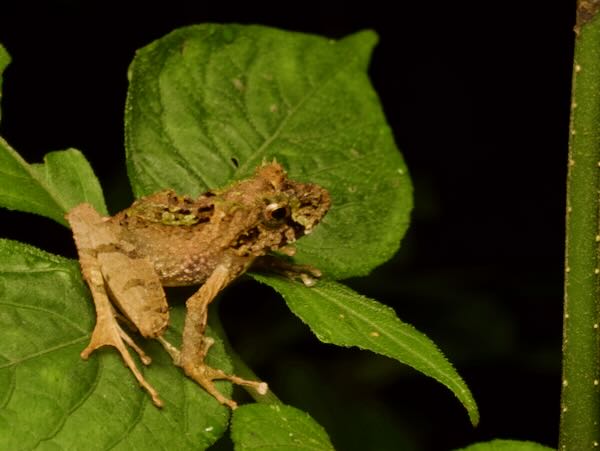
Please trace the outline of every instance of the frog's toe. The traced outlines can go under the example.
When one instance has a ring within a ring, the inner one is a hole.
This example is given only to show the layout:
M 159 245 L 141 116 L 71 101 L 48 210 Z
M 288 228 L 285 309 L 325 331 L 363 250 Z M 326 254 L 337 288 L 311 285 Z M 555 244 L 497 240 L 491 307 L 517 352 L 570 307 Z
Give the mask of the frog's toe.
M 123 331 L 114 318 L 101 318 L 97 323 L 92 335 L 91 341 L 85 349 L 80 354 L 83 359 L 87 359 L 92 352 L 103 346 L 113 346 L 118 350 L 124 362 L 133 374 L 139 383 L 150 395 L 154 404 L 158 407 L 162 407 L 163 403 L 156 389 L 147 381 L 139 370 L 136 364 L 128 350 L 126 344 L 135 350 L 139 355 L 142 362 L 147 366 L 151 361 L 150 357 Z
M 264 382 L 247 380 L 234 375 L 230 375 L 220 370 L 204 365 L 185 365 L 184 370 L 186 374 L 200 385 L 220 403 L 233 409 L 237 409 L 237 403 L 221 394 L 215 386 L 214 383 L 215 380 L 228 380 L 238 385 L 254 388 L 260 395 L 265 395 L 268 390 L 268 385 Z

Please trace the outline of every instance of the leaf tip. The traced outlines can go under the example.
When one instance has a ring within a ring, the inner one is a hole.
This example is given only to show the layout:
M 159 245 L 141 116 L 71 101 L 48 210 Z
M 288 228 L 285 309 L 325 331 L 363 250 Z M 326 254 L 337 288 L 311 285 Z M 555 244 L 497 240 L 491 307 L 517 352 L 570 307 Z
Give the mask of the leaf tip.
M 368 65 L 373 48 L 377 45 L 379 38 L 378 34 L 373 29 L 364 29 L 348 36 L 341 41 L 354 47 L 360 55 L 362 62 L 366 65 Z
M 379 35 L 375 30 L 371 29 L 364 29 L 352 35 L 355 36 L 363 41 L 365 45 L 369 45 L 372 49 L 379 41 Z

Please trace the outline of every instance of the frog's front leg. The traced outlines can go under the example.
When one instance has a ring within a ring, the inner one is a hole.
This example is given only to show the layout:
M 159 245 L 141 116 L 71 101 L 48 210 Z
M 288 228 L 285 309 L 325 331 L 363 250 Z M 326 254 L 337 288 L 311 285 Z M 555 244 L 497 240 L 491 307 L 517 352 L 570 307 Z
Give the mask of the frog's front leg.
M 321 278 L 322 274 L 320 270 L 310 265 L 295 264 L 273 255 L 266 255 L 258 258 L 252 264 L 252 270 L 263 271 L 278 274 L 293 280 L 300 279 L 305 286 L 310 287 L 314 286 L 319 278 Z
M 268 387 L 266 383 L 262 382 L 246 380 L 236 376 L 227 374 L 221 370 L 207 366 L 204 361 L 209 349 L 214 342 L 211 338 L 204 335 L 207 322 L 207 310 L 210 303 L 222 289 L 230 283 L 240 272 L 233 270 L 230 264 L 224 263 L 217 266 L 213 272 L 199 290 L 187 300 L 186 305 L 187 310 L 184 327 L 182 348 L 178 364 L 182 366 L 187 376 L 193 379 L 212 395 L 221 403 L 235 409 L 238 404 L 223 396 L 215 387 L 213 381 L 221 379 L 228 380 L 236 384 L 252 387 L 260 394 L 266 394 Z
M 86 360 L 93 351 L 103 346 L 113 346 L 118 350 L 126 364 L 144 389 L 150 394 L 155 405 L 161 407 L 163 404 L 157 392 L 144 378 L 130 354 L 126 345 L 132 347 L 139 355 L 144 364 L 149 364 L 151 360 L 135 343 L 117 322 L 116 313 L 110 301 L 108 289 L 119 299 L 123 298 L 123 290 L 127 289 L 127 295 L 141 290 L 136 282 L 135 275 L 145 274 L 148 270 L 145 261 L 134 261 L 120 252 L 114 252 L 117 239 L 104 219 L 89 204 L 82 204 L 71 210 L 66 217 L 72 229 L 78 252 L 83 276 L 90 289 L 96 309 L 96 322 L 90 342 L 80 355 Z M 135 325 L 136 319 L 130 308 L 121 309 Z M 128 287 L 123 285 L 127 280 L 135 282 Z

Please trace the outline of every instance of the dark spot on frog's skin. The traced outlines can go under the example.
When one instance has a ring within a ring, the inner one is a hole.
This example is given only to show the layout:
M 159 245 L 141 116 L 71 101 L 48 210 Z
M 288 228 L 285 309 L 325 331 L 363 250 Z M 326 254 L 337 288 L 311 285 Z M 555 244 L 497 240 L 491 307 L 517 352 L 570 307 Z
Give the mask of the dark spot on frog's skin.
M 231 161 L 233 165 L 237 168 L 239 167 L 239 162 L 237 158 L 235 157 L 231 157 Z
M 300 237 L 304 236 L 305 227 L 298 223 L 292 221 L 292 223 L 291 225 L 294 232 L 296 238 L 300 238 Z
M 258 227 L 253 227 L 253 228 L 245 232 L 239 236 L 233 244 L 232 248 L 238 249 L 247 244 L 252 243 L 255 241 L 259 234 L 259 230 Z
M 194 214 L 198 221 L 196 222 L 201 223 L 209 222 L 214 210 L 214 206 L 212 205 L 208 205 L 210 206 L 205 206 L 197 208 Z

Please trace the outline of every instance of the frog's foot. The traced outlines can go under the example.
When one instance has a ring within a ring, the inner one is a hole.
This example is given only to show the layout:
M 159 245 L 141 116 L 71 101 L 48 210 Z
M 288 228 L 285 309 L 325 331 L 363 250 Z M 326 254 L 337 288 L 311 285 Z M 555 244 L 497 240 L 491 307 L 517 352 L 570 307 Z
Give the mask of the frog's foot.
M 234 375 L 227 374 L 221 370 L 210 367 L 204 364 L 196 365 L 192 364 L 190 365 L 184 364 L 183 368 L 187 376 L 194 380 L 210 394 L 220 403 L 234 409 L 238 406 L 236 402 L 223 396 L 217 389 L 214 384 L 214 380 L 228 380 L 238 385 L 250 387 L 257 391 L 259 394 L 263 395 L 267 393 L 268 387 L 267 383 L 263 382 L 247 380 Z
M 293 280 L 300 280 L 305 286 L 310 287 L 315 285 L 317 281 L 322 275 L 320 270 L 310 265 L 293 264 L 281 258 L 270 255 L 267 255 L 256 259 L 251 268 L 274 273 L 279 274 Z
M 137 367 L 126 346 L 127 343 L 139 356 L 143 364 L 147 365 L 151 363 L 151 359 L 131 338 L 119 325 L 113 315 L 98 315 L 97 321 L 90 342 L 80 355 L 83 359 L 87 359 L 92 352 L 103 346 L 113 346 L 118 350 L 122 358 L 140 384 L 150 395 L 154 404 L 158 407 L 162 407 L 163 403 L 154 387 L 147 382 Z
M 236 384 L 253 388 L 253 389 L 263 396 L 268 390 L 268 385 L 264 382 L 246 380 L 234 375 L 229 375 L 220 370 L 209 367 L 203 364 L 192 364 L 186 365 L 182 363 L 182 352 L 166 340 L 161 335 L 157 339 L 171 357 L 175 365 L 184 368 L 186 375 L 194 380 L 221 403 L 228 406 L 233 409 L 237 408 L 237 403 L 223 396 L 215 387 L 213 381 L 216 380 L 228 380 Z M 214 343 L 214 339 L 210 337 L 203 337 L 201 349 L 199 355 L 203 358 Z

